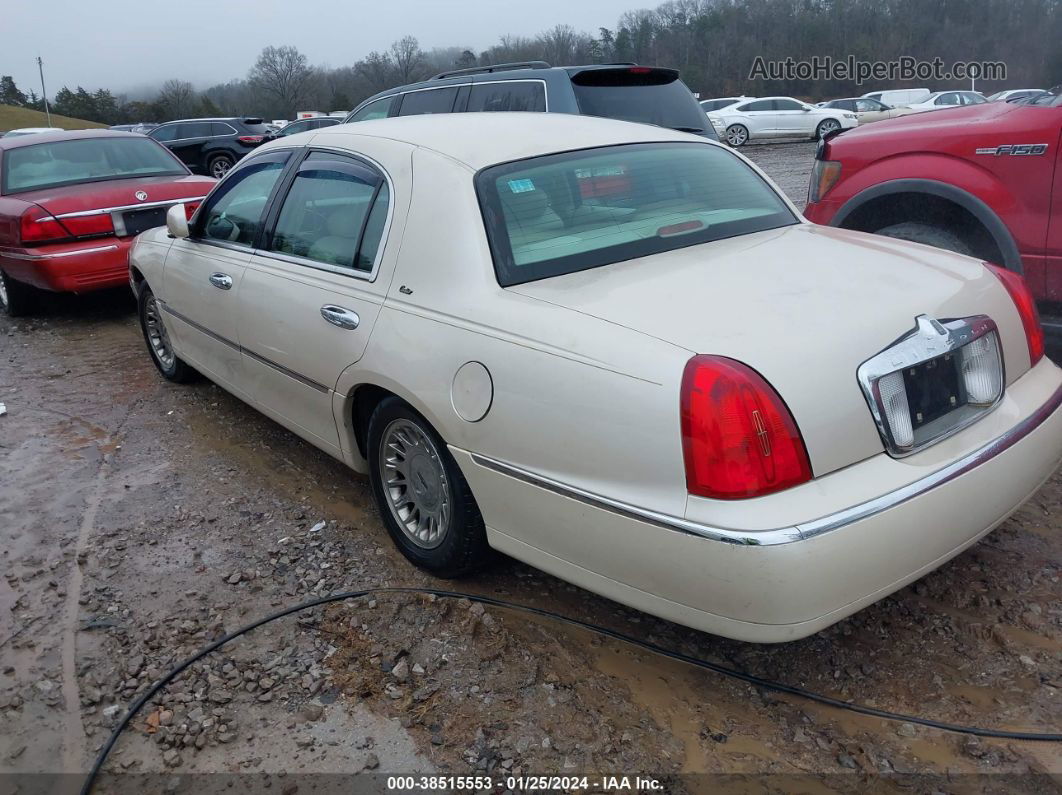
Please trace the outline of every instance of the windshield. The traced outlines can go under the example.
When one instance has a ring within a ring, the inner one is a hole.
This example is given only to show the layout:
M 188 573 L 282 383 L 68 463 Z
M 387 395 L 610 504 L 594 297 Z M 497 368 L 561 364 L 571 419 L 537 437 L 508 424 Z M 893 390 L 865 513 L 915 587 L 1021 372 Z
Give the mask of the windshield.
M 614 146 L 545 156 L 487 168 L 475 178 L 500 285 L 508 286 L 647 256 L 679 248 L 797 223 L 796 217 L 776 192 L 751 168 L 723 147 L 705 143 L 657 143 Z
M 125 178 L 188 174 L 187 170 L 165 148 L 145 137 L 115 137 L 72 140 L 36 144 L 7 150 L 4 154 L 2 169 L 2 193 L 8 194 L 58 186 Z
M 694 132 L 703 132 L 707 126 L 704 113 L 687 87 L 677 77 L 677 73 L 669 70 L 634 67 L 645 71 L 629 69 L 612 69 L 586 70 L 573 76 L 572 83 L 581 114 L 635 122 Z

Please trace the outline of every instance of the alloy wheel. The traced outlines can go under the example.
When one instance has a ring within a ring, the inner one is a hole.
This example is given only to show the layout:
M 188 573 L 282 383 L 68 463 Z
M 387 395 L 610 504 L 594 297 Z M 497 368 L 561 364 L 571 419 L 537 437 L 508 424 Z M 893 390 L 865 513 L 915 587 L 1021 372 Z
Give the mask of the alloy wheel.
M 825 120 L 819 126 L 819 137 L 822 138 L 831 133 L 841 128 L 840 125 L 836 120 Z
M 158 305 L 154 296 L 150 296 L 144 304 L 144 321 L 148 339 L 152 352 L 164 369 L 169 370 L 174 366 L 175 355 L 168 337 L 168 333 L 162 320 Z
M 212 176 L 217 179 L 224 177 L 233 165 L 226 158 L 219 158 L 212 163 L 211 168 Z
M 379 471 L 390 511 L 405 535 L 417 546 L 426 549 L 433 549 L 442 543 L 450 528 L 452 512 L 450 500 L 450 485 L 443 462 L 434 442 L 426 432 L 414 422 L 404 418 L 392 421 L 384 430 L 379 451 Z
M 734 125 L 726 129 L 726 139 L 729 144 L 733 146 L 742 146 L 748 139 L 748 132 L 742 125 Z

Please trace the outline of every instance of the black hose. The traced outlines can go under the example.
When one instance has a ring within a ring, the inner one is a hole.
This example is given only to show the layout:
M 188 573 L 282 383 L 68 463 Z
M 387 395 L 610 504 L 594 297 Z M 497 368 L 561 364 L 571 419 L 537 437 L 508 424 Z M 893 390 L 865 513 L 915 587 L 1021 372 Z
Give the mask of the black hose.
M 187 668 L 232 640 L 265 624 L 301 611 L 325 604 L 379 594 L 412 594 L 461 599 L 548 618 L 635 646 L 662 656 L 679 661 L 766 689 L 795 696 L 828 706 L 886 720 L 912 723 L 945 731 L 981 737 L 1031 741 L 1062 742 L 1062 733 L 1045 733 L 1001 730 L 958 725 L 912 715 L 907 715 L 840 700 L 804 689 L 766 679 L 715 663 L 697 658 L 585 621 L 569 617 L 541 608 L 518 604 L 487 596 L 423 587 L 381 587 L 338 593 L 304 602 L 263 617 L 216 640 L 177 665 L 136 699 L 101 749 L 81 789 L 81 795 L 89 795 L 102 767 L 121 734 L 146 703 Z

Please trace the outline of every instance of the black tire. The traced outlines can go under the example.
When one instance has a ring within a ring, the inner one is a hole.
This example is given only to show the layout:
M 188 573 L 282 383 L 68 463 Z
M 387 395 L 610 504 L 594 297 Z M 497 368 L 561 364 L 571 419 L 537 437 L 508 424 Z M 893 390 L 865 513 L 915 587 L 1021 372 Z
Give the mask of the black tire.
M 469 574 L 483 567 L 490 561 L 491 551 L 487 543 L 484 522 L 470 488 L 442 439 L 426 420 L 401 399 L 392 396 L 385 399 L 377 405 L 369 419 L 366 436 L 371 485 L 381 518 L 396 546 L 413 564 L 442 578 L 454 578 Z M 451 507 L 448 523 L 437 545 L 430 548 L 419 545 L 399 522 L 385 483 L 385 476 L 381 463 L 381 452 L 386 434 L 403 425 L 408 428 L 409 422 L 431 441 L 434 449 L 420 453 L 421 458 L 433 464 L 441 464 L 446 478 L 437 493 L 445 494 Z
M 923 244 L 947 250 L 966 255 L 972 255 L 972 250 L 968 244 L 958 236 L 945 227 L 919 222 L 903 222 L 876 230 L 876 234 Z
M 138 316 L 142 332 L 152 361 L 163 377 L 169 381 L 176 383 L 188 383 L 199 378 L 198 372 L 171 351 L 171 358 L 164 359 L 156 349 L 157 343 L 153 343 L 149 327 L 153 313 L 161 325 L 165 346 L 170 345 L 162 318 L 162 314 L 152 292 L 145 282 L 141 287 L 138 294 Z
M 207 164 L 207 175 L 220 179 L 232 168 L 235 163 L 235 159 L 229 154 L 222 153 L 210 157 Z
M 749 133 L 748 128 L 741 124 L 734 124 L 727 127 L 724 133 L 724 137 L 727 144 L 735 148 L 742 146 L 749 141 Z
M 1 269 L 0 272 L 0 312 L 10 317 L 23 317 L 33 312 L 37 306 L 38 292 L 34 287 L 18 281 L 8 275 Z

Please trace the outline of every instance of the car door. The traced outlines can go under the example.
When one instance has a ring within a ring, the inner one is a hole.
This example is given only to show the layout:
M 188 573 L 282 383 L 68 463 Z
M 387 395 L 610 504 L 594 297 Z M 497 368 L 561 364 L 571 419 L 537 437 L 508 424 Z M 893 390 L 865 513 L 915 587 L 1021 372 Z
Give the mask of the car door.
M 211 126 L 209 122 L 183 122 L 178 125 L 177 136 L 169 145 L 181 160 L 193 168 L 202 168 L 202 150 L 211 136 Z
M 197 213 L 188 238 L 175 240 L 168 253 L 163 276 L 162 304 L 167 316 L 167 326 L 184 358 L 224 386 L 237 391 L 240 385 L 241 360 L 236 321 L 237 300 L 245 270 L 261 230 L 267 205 L 290 155 L 287 150 L 262 154 L 244 163 L 215 188 Z
M 751 137 L 764 137 L 776 134 L 777 130 L 777 123 L 773 112 L 774 105 L 773 100 L 758 100 L 738 106 L 735 111 L 745 118 L 736 120 L 724 119 L 728 125 L 734 121 L 747 125 Z
M 379 166 L 359 157 L 330 150 L 310 149 L 289 174 L 268 224 L 271 228 L 246 269 L 239 298 L 238 331 L 243 352 L 244 386 L 260 409 L 317 445 L 341 457 L 341 442 L 332 410 L 332 393 L 342 371 L 361 358 L 386 294 L 387 283 L 376 278 L 393 209 L 393 185 Z
M 820 117 L 803 104 L 795 100 L 786 98 L 774 99 L 774 112 L 776 120 L 777 134 L 788 136 L 811 136 Z
M 865 124 L 890 118 L 893 116 L 891 109 L 883 104 L 871 99 L 859 99 L 854 101 L 854 111 L 860 124 Z

